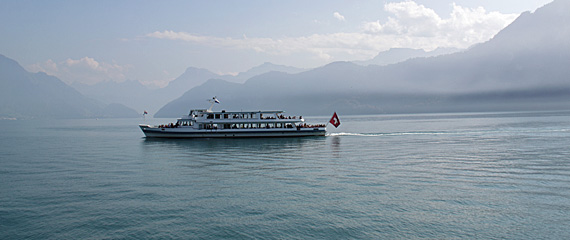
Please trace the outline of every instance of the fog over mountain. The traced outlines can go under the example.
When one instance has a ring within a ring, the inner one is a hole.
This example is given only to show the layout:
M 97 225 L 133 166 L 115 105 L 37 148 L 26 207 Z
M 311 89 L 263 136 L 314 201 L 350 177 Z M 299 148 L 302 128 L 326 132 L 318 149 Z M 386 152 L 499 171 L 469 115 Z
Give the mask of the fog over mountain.
M 187 91 L 193 88 L 203 84 L 210 79 L 223 79 L 230 82 L 242 83 L 251 77 L 269 72 L 276 71 L 287 73 L 298 73 L 306 70 L 304 69 L 291 67 L 269 63 L 264 63 L 245 72 L 240 73 L 236 75 L 222 75 L 214 73 L 206 69 L 189 67 L 178 77 L 170 82 L 163 88 L 151 90 L 137 81 L 114 82 L 112 81 L 103 82 L 93 85 L 89 85 L 78 83 L 71 84 L 73 87 L 85 95 L 91 98 L 96 99 L 104 103 L 121 103 L 127 106 L 135 109 L 139 112 L 148 111 L 153 113 L 162 107 L 167 103 L 179 97 Z
M 139 116 L 135 111 L 120 104 L 107 105 L 95 100 L 86 97 L 57 78 L 43 73 L 31 73 L 24 70 L 17 62 L 0 54 L 0 118 L 74 118 L 107 117 L 132 117 Z
M 398 63 L 411 59 L 416 58 L 421 58 L 432 57 L 449 54 L 455 53 L 461 51 L 461 49 L 451 48 L 438 48 L 432 51 L 426 51 L 422 49 L 396 48 L 393 48 L 388 50 L 381 52 L 374 58 L 366 61 L 354 61 L 356 64 L 365 66 L 370 65 L 381 65 L 381 66 Z
M 187 92 L 181 97 L 165 105 L 155 116 L 161 117 L 172 117 L 187 113 L 190 108 L 207 108 L 205 100 L 215 95 L 221 99 L 223 108 L 230 110 L 281 109 L 302 114 L 329 114 L 333 111 L 358 114 L 367 113 L 431 112 L 460 111 L 490 111 L 569 109 L 570 105 L 570 34 L 570 1 L 557 0 L 531 13 L 525 13 L 489 41 L 462 52 L 430 58 L 414 58 L 401 63 L 384 66 L 371 65 L 366 67 L 347 62 L 337 62 L 312 70 L 296 74 L 272 72 L 253 77 L 242 85 L 221 80 L 211 80 Z
M 134 79 L 122 82 L 116 82 L 110 81 L 98 83 L 94 85 L 89 85 L 76 82 L 72 83 L 71 86 L 87 97 L 97 100 L 105 104 L 120 103 L 126 106 L 136 109 L 137 106 L 146 101 L 151 102 L 148 98 L 150 97 L 153 91 Z M 142 113 L 143 109 L 137 109 L 137 112 Z
M 233 77 L 227 76 L 220 78 L 226 80 L 233 82 L 242 83 L 255 76 L 274 71 L 286 73 L 293 74 L 299 73 L 307 70 L 307 69 L 291 67 L 290 66 L 278 65 L 267 62 L 259 66 L 255 67 L 245 72 L 240 73 L 232 78 Z

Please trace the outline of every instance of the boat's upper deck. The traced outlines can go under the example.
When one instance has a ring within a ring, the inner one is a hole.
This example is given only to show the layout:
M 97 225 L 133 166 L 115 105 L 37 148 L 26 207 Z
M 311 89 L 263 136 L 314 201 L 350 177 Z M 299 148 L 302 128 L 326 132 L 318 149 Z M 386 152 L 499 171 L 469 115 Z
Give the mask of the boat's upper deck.
M 193 120 L 199 123 L 264 123 L 268 122 L 295 123 L 304 122 L 303 116 L 287 116 L 283 115 L 284 111 L 227 111 L 223 110 L 219 112 L 216 112 L 205 110 L 198 109 L 200 110 L 191 110 L 189 115 L 183 117 L 178 121 L 186 121 Z

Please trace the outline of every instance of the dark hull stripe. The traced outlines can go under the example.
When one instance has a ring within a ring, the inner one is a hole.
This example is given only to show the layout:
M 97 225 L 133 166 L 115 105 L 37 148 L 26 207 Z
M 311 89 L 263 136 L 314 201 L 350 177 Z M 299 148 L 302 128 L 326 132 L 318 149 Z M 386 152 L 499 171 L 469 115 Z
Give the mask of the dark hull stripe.
M 176 138 L 217 138 L 246 137 L 294 137 L 317 136 L 325 136 L 326 130 L 302 130 L 280 131 L 220 131 L 210 130 L 202 132 L 181 132 L 143 129 L 143 131 L 147 137 L 153 137 Z

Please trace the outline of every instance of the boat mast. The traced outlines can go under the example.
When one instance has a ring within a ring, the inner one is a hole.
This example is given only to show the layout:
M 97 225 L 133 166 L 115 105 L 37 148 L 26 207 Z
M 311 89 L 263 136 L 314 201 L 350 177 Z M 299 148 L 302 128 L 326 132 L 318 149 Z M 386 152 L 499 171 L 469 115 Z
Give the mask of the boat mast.
M 220 102 L 216 97 L 215 95 L 212 99 L 206 100 L 211 103 L 211 105 L 207 110 L 207 112 L 212 112 L 212 109 L 215 103 L 220 104 Z

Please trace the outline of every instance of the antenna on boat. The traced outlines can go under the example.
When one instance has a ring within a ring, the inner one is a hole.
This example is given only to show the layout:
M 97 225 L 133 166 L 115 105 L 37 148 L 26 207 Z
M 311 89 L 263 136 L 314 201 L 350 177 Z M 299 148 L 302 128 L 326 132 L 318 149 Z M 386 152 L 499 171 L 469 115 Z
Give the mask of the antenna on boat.
M 220 104 L 220 102 L 215 95 L 212 99 L 206 100 L 211 103 L 211 105 L 207 111 L 208 112 L 212 112 L 212 109 L 215 103 Z

